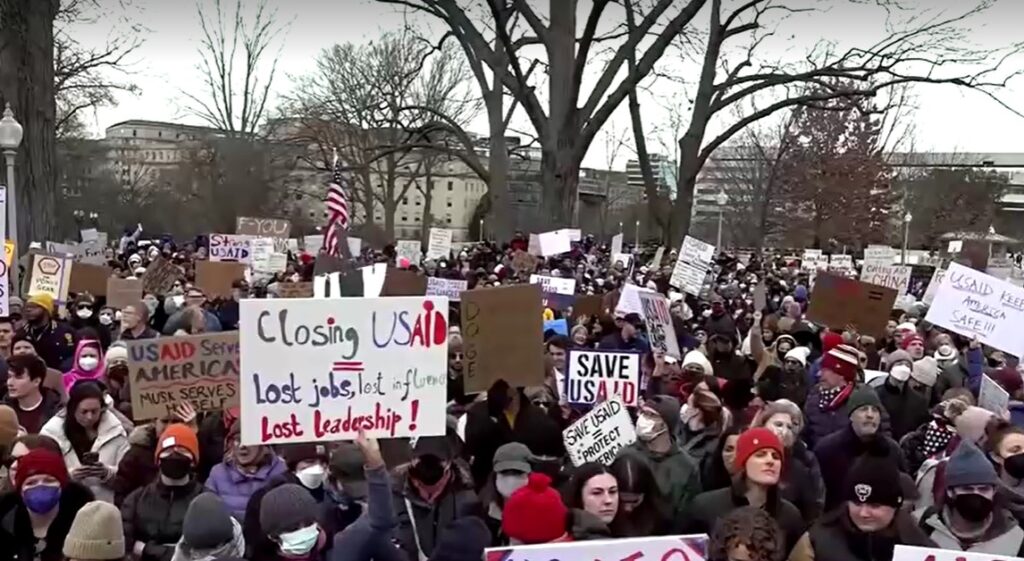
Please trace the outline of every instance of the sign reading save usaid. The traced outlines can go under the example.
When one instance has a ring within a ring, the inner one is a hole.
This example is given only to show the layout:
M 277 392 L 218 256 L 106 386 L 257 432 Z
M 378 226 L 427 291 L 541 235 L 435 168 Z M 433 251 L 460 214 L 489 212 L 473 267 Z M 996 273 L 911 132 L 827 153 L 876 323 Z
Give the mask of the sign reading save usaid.
M 564 394 L 568 402 L 574 404 L 592 404 L 604 402 L 613 396 L 618 396 L 624 405 L 636 406 L 638 402 L 641 354 L 632 352 L 571 350 L 568 354 L 565 376 Z

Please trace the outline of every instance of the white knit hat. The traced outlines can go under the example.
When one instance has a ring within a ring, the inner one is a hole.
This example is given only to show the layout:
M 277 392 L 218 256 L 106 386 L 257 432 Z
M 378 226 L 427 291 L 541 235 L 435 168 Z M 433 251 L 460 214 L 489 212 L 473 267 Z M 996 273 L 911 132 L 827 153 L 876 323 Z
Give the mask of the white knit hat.
M 76 515 L 64 540 L 63 553 L 66 558 L 71 559 L 90 561 L 119 560 L 125 558 L 125 545 L 121 514 L 117 507 L 109 503 L 101 501 L 92 501 L 83 506 Z
M 811 350 L 806 347 L 795 347 L 786 353 L 785 358 L 787 360 L 796 360 L 806 367 L 807 363 L 807 358 L 809 357 Z
M 934 386 L 937 379 L 938 371 L 938 364 L 936 359 L 930 356 L 926 356 L 915 362 L 910 376 L 916 381 L 930 387 Z

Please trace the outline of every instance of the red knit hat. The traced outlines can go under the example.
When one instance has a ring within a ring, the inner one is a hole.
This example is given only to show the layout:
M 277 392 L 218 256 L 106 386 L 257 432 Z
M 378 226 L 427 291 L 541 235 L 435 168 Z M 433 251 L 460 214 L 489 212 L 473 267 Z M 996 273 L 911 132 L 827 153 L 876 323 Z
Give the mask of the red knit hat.
M 534 472 L 530 474 L 527 485 L 514 492 L 506 502 L 503 511 L 502 527 L 506 535 L 527 544 L 539 544 L 552 542 L 562 537 L 566 532 L 566 522 L 568 510 L 562 501 L 560 494 L 550 487 L 551 479 L 546 475 Z
M 15 478 L 15 487 L 19 493 L 25 481 L 30 477 L 36 475 L 48 475 L 57 479 L 62 489 L 67 482 L 68 474 L 63 458 L 58 454 L 50 450 L 37 447 L 18 459 Z
M 838 347 L 829 351 L 822 357 L 821 368 L 830 370 L 839 375 L 848 382 L 852 382 L 856 380 L 859 366 L 859 357 Z
M 924 339 L 920 335 L 915 334 L 904 337 L 900 343 L 900 345 L 903 350 L 907 350 L 911 344 L 915 342 L 920 343 L 923 347 L 924 343 Z
M 823 352 L 827 353 L 844 342 L 841 334 L 830 331 L 827 331 L 821 336 Z
M 734 460 L 734 467 L 739 470 L 743 470 L 748 459 L 759 450 L 767 448 L 775 450 L 778 454 L 780 458 L 784 458 L 784 448 L 781 441 L 775 433 L 769 429 L 762 427 L 748 429 L 739 435 L 736 444 L 736 452 Z

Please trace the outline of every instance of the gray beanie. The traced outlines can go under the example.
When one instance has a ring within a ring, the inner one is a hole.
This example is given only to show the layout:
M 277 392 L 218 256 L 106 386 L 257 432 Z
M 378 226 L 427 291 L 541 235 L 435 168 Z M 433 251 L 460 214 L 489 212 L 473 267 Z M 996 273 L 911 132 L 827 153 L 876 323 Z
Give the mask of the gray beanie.
M 312 521 L 316 521 L 316 514 L 318 510 L 317 503 L 306 489 L 298 485 L 289 483 L 273 488 L 264 495 L 260 504 L 260 524 L 264 534 L 270 536 L 278 536 L 283 533 L 293 531 L 302 527 Z
M 232 541 L 234 537 L 234 530 L 231 517 L 221 499 L 213 493 L 205 492 L 194 499 L 188 507 L 182 524 L 182 536 L 184 543 L 196 550 L 204 550 L 213 549 Z
M 945 473 L 945 480 L 946 490 L 954 487 L 974 485 L 999 485 L 999 479 L 992 464 L 975 444 L 969 441 L 963 440 L 958 446 L 948 460 Z

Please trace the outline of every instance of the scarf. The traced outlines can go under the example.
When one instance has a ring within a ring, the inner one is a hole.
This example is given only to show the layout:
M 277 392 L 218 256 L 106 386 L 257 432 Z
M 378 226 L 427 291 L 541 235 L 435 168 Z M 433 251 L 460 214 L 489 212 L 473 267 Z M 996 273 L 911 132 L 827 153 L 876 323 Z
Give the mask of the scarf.
M 819 390 L 819 407 L 824 411 L 834 411 L 843 405 L 853 391 L 853 383 L 844 386 L 828 389 L 823 389 Z
M 410 478 L 410 480 L 422 499 L 433 505 L 435 502 L 444 491 L 452 476 L 452 468 L 448 467 L 439 481 L 431 485 L 427 485 L 420 482 L 414 478 Z
M 210 561 L 227 557 L 242 558 L 245 553 L 245 542 L 240 524 L 232 517 L 233 540 L 213 549 L 195 549 L 184 542 L 184 538 L 180 539 L 175 548 L 172 561 Z
M 948 425 L 940 423 L 935 420 L 931 420 L 926 426 L 924 432 L 924 437 L 919 449 L 922 454 L 925 458 L 929 458 L 946 448 L 955 433 Z

